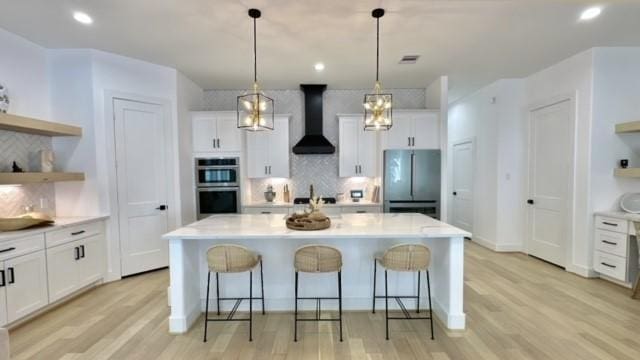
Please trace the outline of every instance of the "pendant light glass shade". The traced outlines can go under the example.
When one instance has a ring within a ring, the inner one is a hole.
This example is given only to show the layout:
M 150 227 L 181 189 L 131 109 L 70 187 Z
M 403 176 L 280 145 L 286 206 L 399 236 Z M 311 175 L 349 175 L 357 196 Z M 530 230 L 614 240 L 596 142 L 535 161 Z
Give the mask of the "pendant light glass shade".
M 274 102 L 272 98 L 266 96 L 260 89 L 257 80 L 257 53 L 256 30 L 256 19 L 261 16 L 261 12 L 256 9 L 250 9 L 248 13 L 253 20 L 254 60 L 254 83 L 252 88 L 246 91 L 241 95 L 237 97 L 237 127 L 251 131 L 274 130 Z
M 378 8 L 372 11 L 372 15 L 376 20 L 377 39 L 376 50 L 376 82 L 372 93 L 365 94 L 363 106 L 365 110 L 364 119 L 364 129 L 376 131 L 384 130 L 388 130 L 393 126 L 392 113 L 392 94 L 388 93 L 383 93 L 379 78 L 379 19 L 385 14 L 383 9 Z

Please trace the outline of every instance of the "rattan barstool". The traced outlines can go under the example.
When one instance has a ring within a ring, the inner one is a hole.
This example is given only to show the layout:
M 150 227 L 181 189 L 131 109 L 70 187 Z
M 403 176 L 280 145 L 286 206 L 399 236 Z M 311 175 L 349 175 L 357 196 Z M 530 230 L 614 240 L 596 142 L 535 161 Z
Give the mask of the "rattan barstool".
M 261 300 L 262 306 L 262 314 L 265 315 L 264 300 L 263 271 L 262 260 L 260 255 L 244 247 L 237 245 L 225 245 L 215 245 L 207 250 L 207 258 L 208 268 L 205 317 L 204 326 L 204 342 L 207 342 L 207 326 L 210 321 L 249 321 L 249 341 L 252 341 L 252 313 L 254 300 Z M 241 272 L 249 272 L 249 297 L 236 298 L 224 297 L 220 298 L 219 283 L 219 273 L 239 273 Z M 209 300 L 211 273 L 215 273 L 216 283 L 216 296 L 217 314 L 220 315 L 220 301 L 224 301 L 231 300 L 236 301 L 232 309 L 226 317 L 221 319 L 211 319 L 208 317 L 209 311 Z M 253 270 L 260 264 L 260 275 L 261 297 L 253 297 Z M 243 300 L 248 300 L 249 304 L 249 318 L 233 319 L 235 313 Z
M 375 313 L 376 299 L 385 299 L 385 321 L 386 339 L 389 340 L 389 320 L 430 320 L 431 335 L 431 339 L 434 340 L 434 332 L 433 319 L 429 273 L 428 269 L 430 264 L 431 257 L 431 253 L 428 247 L 420 244 L 402 244 L 391 247 L 381 256 L 374 258 L 373 299 L 372 313 Z M 417 272 L 417 296 L 400 296 L 388 294 L 388 270 L 400 272 Z M 426 275 L 429 307 L 429 317 L 412 317 L 410 313 L 402 301 L 402 299 L 415 299 L 416 303 L 416 313 L 420 313 L 420 277 L 421 271 L 425 271 Z M 385 292 L 384 296 L 376 296 L 376 275 L 378 262 L 384 268 L 385 284 Z M 388 304 L 389 298 L 395 299 L 404 315 L 403 317 L 390 317 Z
M 294 257 L 295 279 L 295 310 L 294 333 L 294 341 L 297 341 L 297 325 L 299 321 L 335 321 L 339 322 L 340 341 L 343 342 L 342 329 L 342 287 L 341 281 L 342 253 L 337 249 L 329 246 L 321 245 L 307 245 L 297 249 Z M 338 297 L 299 297 L 298 287 L 299 283 L 299 272 L 308 273 L 322 273 L 337 272 L 338 278 Z M 298 319 L 298 300 L 316 300 L 316 314 L 315 318 L 309 319 Z M 327 318 L 321 318 L 321 300 L 338 300 L 339 310 L 339 319 Z

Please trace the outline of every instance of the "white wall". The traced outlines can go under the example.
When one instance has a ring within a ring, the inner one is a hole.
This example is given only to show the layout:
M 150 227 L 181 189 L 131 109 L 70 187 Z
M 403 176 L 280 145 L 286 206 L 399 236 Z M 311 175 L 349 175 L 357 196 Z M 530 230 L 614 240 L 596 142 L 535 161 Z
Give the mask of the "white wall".
M 449 109 L 449 149 L 457 142 L 473 139 L 475 143 L 475 175 L 473 181 L 473 240 L 495 250 L 507 251 L 522 250 L 522 207 L 520 203 L 522 196 L 523 178 L 521 169 L 523 161 L 523 138 L 522 105 L 524 90 L 522 80 L 500 80 L 452 104 Z M 451 176 L 448 185 L 453 186 Z M 449 196 L 449 204 L 453 200 Z
M 195 181 L 194 176 L 192 138 L 192 131 L 190 111 L 201 109 L 203 100 L 203 89 L 179 72 L 177 72 L 177 128 L 179 149 L 177 162 L 179 165 L 176 169 L 180 184 L 181 202 L 181 224 L 187 224 L 197 221 L 196 216 L 194 186 Z

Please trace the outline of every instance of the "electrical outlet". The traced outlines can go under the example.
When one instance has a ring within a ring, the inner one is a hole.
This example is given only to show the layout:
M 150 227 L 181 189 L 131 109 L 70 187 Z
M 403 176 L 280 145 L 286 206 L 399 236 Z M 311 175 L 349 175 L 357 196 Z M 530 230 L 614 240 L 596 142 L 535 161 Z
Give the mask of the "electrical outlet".
M 48 199 L 44 198 L 40 198 L 40 208 L 43 209 L 47 209 L 48 207 Z

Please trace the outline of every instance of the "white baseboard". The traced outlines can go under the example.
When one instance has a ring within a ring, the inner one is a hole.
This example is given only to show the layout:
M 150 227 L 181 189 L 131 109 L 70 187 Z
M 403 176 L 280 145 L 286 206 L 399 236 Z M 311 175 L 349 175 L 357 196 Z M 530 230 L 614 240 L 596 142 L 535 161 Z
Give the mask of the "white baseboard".
M 515 243 L 508 243 L 506 244 L 500 244 L 496 245 L 496 247 L 495 251 L 500 252 L 523 252 L 524 248 L 523 249 L 523 244 Z
M 599 277 L 599 273 L 592 269 L 581 265 L 571 264 L 570 264 L 565 267 L 566 271 L 573 273 L 586 278 L 595 278 Z
M 471 241 L 472 241 L 482 246 L 491 250 L 496 251 L 496 244 L 481 237 L 476 235 L 473 235 Z

